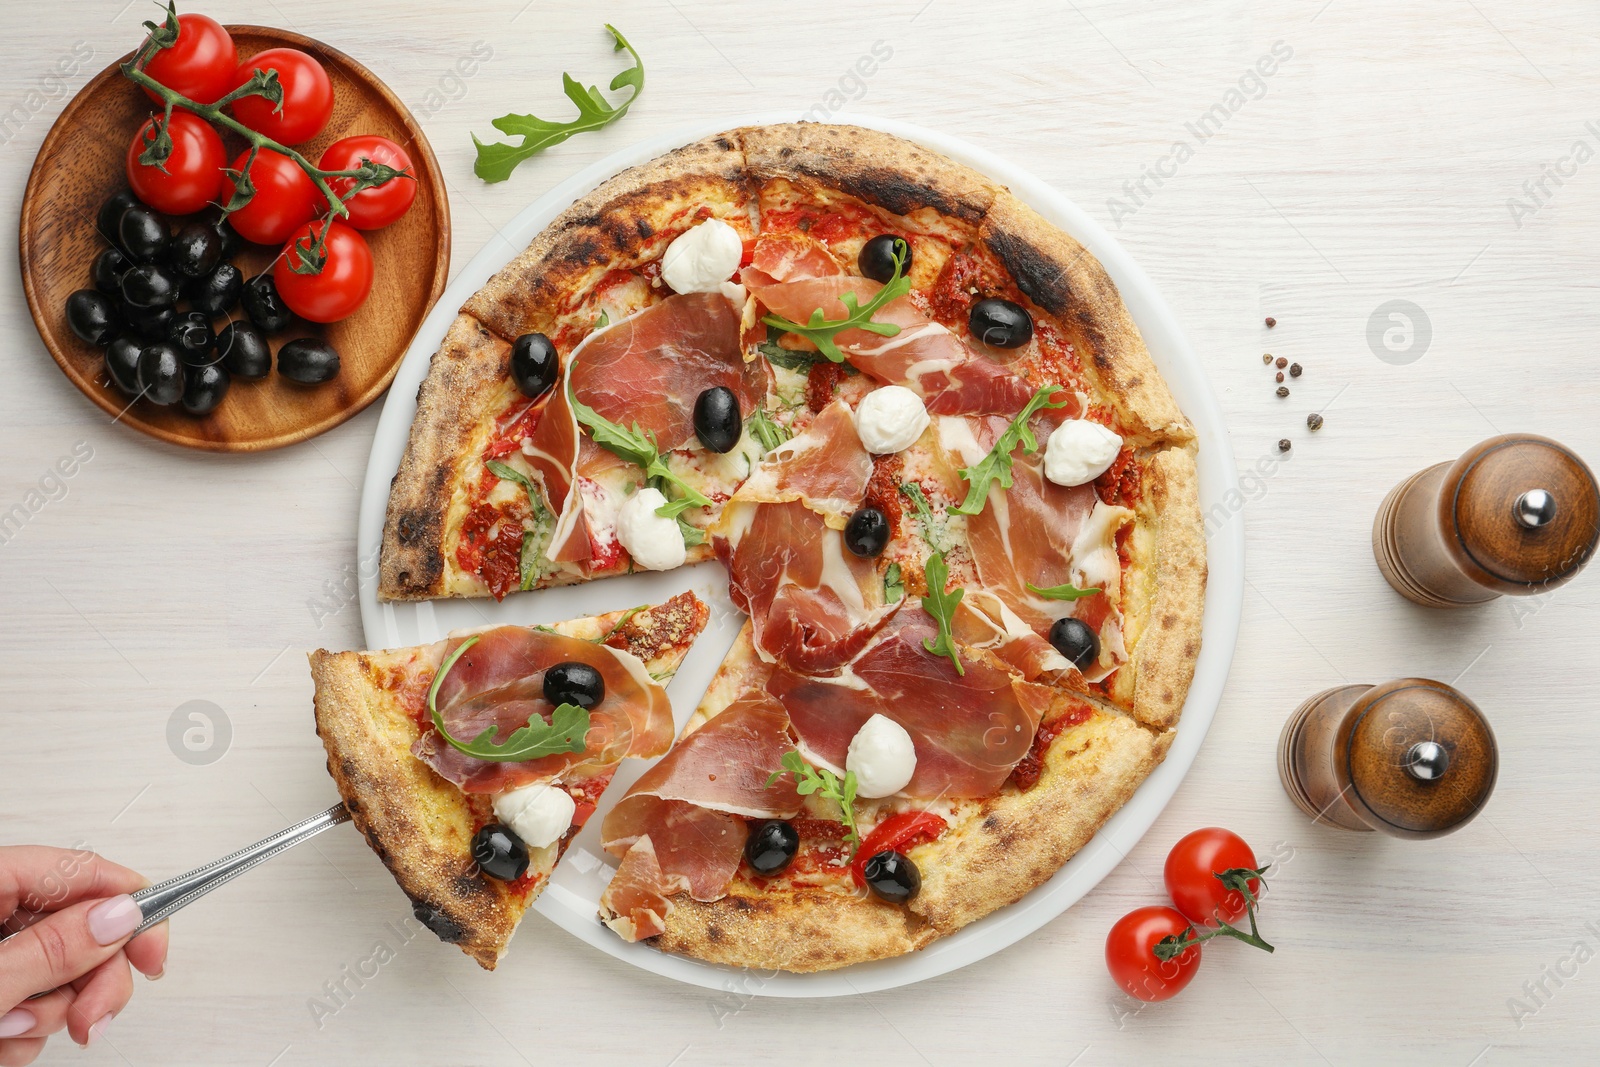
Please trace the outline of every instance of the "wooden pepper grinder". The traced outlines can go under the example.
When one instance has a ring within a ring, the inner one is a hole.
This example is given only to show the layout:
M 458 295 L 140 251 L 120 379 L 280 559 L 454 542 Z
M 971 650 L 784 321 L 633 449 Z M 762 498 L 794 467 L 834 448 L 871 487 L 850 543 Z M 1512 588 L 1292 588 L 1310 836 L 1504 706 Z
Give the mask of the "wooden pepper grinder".
M 1405 678 L 1378 685 L 1345 685 L 1319 693 L 1301 705 L 1284 726 L 1278 746 L 1279 773 L 1286 790 L 1299 807 L 1316 822 L 1352 831 L 1373 830 L 1397 837 L 1424 838 L 1443 836 L 1470 821 L 1488 800 L 1497 778 L 1498 755 L 1494 734 L 1478 708 L 1454 687 L 1426 679 Z
M 1378 566 L 1389 583 L 1406 598 L 1428 607 L 1453 607 L 1485 602 L 1502 595 L 1530 595 L 1549 591 L 1574 577 L 1594 552 L 1600 527 L 1600 489 L 1589 467 L 1571 451 L 1553 440 L 1528 433 L 1495 437 L 1476 445 L 1454 462 L 1445 461 L 1421 471 L 1395 486 L 1383 501 L 1374 520 L 1372 542 Z

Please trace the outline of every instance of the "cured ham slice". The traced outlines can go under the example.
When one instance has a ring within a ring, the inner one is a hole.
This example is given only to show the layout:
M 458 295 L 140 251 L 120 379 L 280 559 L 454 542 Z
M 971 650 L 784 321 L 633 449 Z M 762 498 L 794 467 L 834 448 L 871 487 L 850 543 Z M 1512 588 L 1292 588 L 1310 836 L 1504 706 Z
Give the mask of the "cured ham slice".
M 470 742 L 490 726 L 499 727 L 494 740 L 503 744 L 513 731 L 527 724 L 533 714 L 547 719 L 554 708 L 543 696 L 544 669 L 562 662 L 579 661 L 598 669 L 605 683 L 605 698 L 591 710 L 584 752 L 556 754 L 522 762 L 483 761 L 460 752 L 430 727 L 414 743 L 412 753 L 466 793 L 495 793 L 558 776 L 577 764 L 613 764 L 625 757 L 651 757 L 665 752 L 672 742 L 673 724 L 670 702 L 663 688 L 651 679 L 643 664 L 628 652 L 597 643 L 525 627 L 506 626 L 489 629 L 454 664 L 437 691 L 436 705 L 452 738 Z M 452 638 L 446 653 L 460 645 L 465 638 Z
M 822 410 L 806 431 L 773 451 L 729 501 L 712 532 L 714 549 L 728 569 L 730 594 L 736 606 L 751 617 L 756 651 L 767 663 L 782 660 L 798 671 L 831 671 L 848 661 L 896 606 L 884 602 L 882 583 L 872 562 L 845 551 L 840 533 L 850 513 L 860 506 L 872 473 L 872 461 L 859 442 L 848 405 L 837 399 Z
M 828 527 L 826 521 L 799 501 L 759 504 L 729 504 L 714 531 L 714 547 L 729 571 L 729 591 L 735 605 L 751 617 L 755 649 L 765 662 L 782 661 L 799 671 L 825 673 L 848 662 L 899 604 L 885 604 L 881 582 L 872 563 L 845 551 L 840 533 Z
M 797 500 L 822 517 L 831 529 L 843 530 L 851 513 L 860 507 L 873 469 L 872 458 L 863 447 L 856 432 L 850 407 L 842 400 L 836 400 L 827 405 L 802 433 L 772 450 L 733 495 L 733 503 L 777 503 Z
M 1052 688 L 1023 680 L 1000 663 L 967 651 L 962 657 L 963 674 L 947 658 L 929 653 L 922 642 L 937 635 L 936 625 L 914 602 L 897 613 L 843 672 L 833 677 L 806 676 L 781 666 L 774 668 L 766 686 L 787 711 L 805 756 L 839 770 L 844 768 L 848 747 L 860 727 L 874 714 L 884 714 L 909 732 L 917 753 L 917 770 L 904 792 L 914 797 L 982 797 L 998 791 L 1017 762 L 1027 755 L 1040 720 L 1052 697 Z
M 602 826 L 602 846 L 622 859 L 621 868 L 601 897 L 602 914 L 612 928 L 630 941 L 660 933 L 674 893 L 687 892 L 698 901 L 720 900 L 739 866 L 748 832 L 745 818 L 789 818 L 801 813 L 802 801 L 787 773 L 768 787 L 766 779 L 793 747 L 783 706 L 766 693 L 752 692 L 739 698 L 697 730 L 688 734 L 638 781 L 604 819 Z
M 884 337 L 858 328 L 841 332 L 835 339 L 852 365 L 879 383 L 905 385 L 923 397 L 931 414 L 996 413 L 1011 415 L 1025 406 L 1033 391 L 1028 382 L 971 348 L 942 325 L 928 318 L 907 296 L 896 299 L 874 315 L 874 321 L 901 327 L 894 337 Z M 840 319 L 849 314 L 840 298 L 851 291 L 862 305 L 882 290 L 881 283 L 862 278 L 824 275 L 768 285 L 750 284 L 751 293 L 777 315 L 803 324 L 819 307 L 826 318 Z
M 692 409 L 702 391 L 719 385 L 731 389 L 746 412 L 766 398 L 765 362 L 743 359 L 739 314 L 720 292 L 675 295 L 585 339 L 568 357 L 563 378 L 522 449 L 543 484 L 546 507 L 558 518 L 546 553 L 554 561 L 590 560 L 592 547 L 580 500 L 583 477 L 593 477 L 592 465 L 613 463 L 587 446 L 566 392 L 607 420 L 649 434 L 663 453 L 682 447 L 694 437 Z
M 753 247 L 751 263 L 741 271 L 740 281 L 747 286 L 769 286 L 774 284 L 844 274 L 843 270 L 825 246 L 814 238 L 798 233 L 783 233 L 761 236 Z
M 1101 661 L 1083 673 L 1091 682 L 1102 678 L 1121 662 L 1120 623 L 1110 593 L 1120 592 L 1120 565 L 1115 542 L 1116 531 L 1134 516 L 1128 509 L 1101 501 L 1092 484 L 1064 488 L 1043 477 L 1043 449 L 1032 455 L 1013 452 L 1012 485 L 1009 490 L 994 482 L 982 513 L 966 518 L 967 539 L 981 584 L 1042 639 L 1055 619 L 1074 614 L 1102 634 Z M 1009 423 L 1002 417 L 940 417 L 935 424 L 943 488 L 958 500 L 968 488 L 955 472 L 980 462 Z M 1029 585 L 1043 589 L 1068 584 L 1081 588 L 1100 588 L 1101 593 L 1075 600 L 1048 599 L 1029 590 Z M 1051 669 L 1051 659 L 1039 652 L 1031 669 Z M 985 612 L 1001 631 L 1009 627 L 992 608 Z

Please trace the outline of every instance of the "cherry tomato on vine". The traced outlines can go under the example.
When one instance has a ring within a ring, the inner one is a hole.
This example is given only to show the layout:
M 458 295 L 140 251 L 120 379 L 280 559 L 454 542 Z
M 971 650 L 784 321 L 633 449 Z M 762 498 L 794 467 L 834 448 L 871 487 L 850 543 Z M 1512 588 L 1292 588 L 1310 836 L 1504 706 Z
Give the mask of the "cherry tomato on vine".
M 291 311 L 310 321 L 326 323 L 346 318 L 360 307 L 370 292 L 374 273 L 373 260 L 365 239 L 357 231 L 340 221 L 318 220 L 299 228 L 286 245 L 273 270 L 273 279 L 280 295 Z M 294 250 L 296 246 L 309 251 L 315 237 L 327 226 L 326 261 L 320 274 L 301 274 L 292 269 L 300 261 Z
M 365 189 L 344 202 L 350 214 L 344 221 L 361 230 L 379 229 L 396 221 L 406 213 L 415 198 L 417 183 L 413 177 L 396 177 L 380 185 Z M 329 146 L 318 163 L 319 170 L 330 171 L 358 169 L 363 158 L 404 171 L 410 171 L 411 159 L 398 144 L 384 137 L 373 135 L 359 135 L 342 139 Z M 327 182 L 337 195 L 343 196 L 356 182 L 351 178 L 331 178 Z
M 1175 844 L 1165 861 L 1164 876 L 1166 887 L 1176 909 L 1197 925 L 1214 924 L 1218 918 L 1229 923 L 1237 923 L 1247 913 L 1247 902 L 1243 894 L 1224 885 L 1215 875 L 1231 869 L 1258 870 L 1258 865 L 1252 849 L 1241 837 L 1225 829 L 1210 827 L 1193 831 Z M 1248 883 L 1251 893 L 1260 896 L 1261 879 L 1251 879 Z
M 264 244 L 281 244 L 297 229 L 316 217 L 320 195 L 312 179 L 290 158 L 268 149 L 261 149 L 249 167 L 249 178 L 256 191 L 246 206 L 228 214 L 229 222 L 237 232 L 247 240 Z M 232 169 L 241 172 L 250 156 L 248 148 L 233 161 Z M 236 185 L 230 179 L 224 191 L 224 197 L 231 196 Z
M 296 145 L 315 137 L 327 123 L 333 108 L 333 89 L 328 74 L 318 61 L 304 52 L 289 48 L 276 48 L 263 51 L 246 60 L 239 66 L 232 86 L 237 87 L 250 80 L 256 70 L 276 70 L 284 93 L 280 112 L 274 104 L 259 96 L 243 97 L 232 104 L 234 115 L 244 125 L 285 145 Z
M 146 135 L 152 131 L 157 119 L 153 117 L 140 127 L 129 146 L 125 162 L 128 181 L 138 199 L 156 211 L 176 215 L 189 214 L 200 210 L 219 196 L 226 178 L 221 169 L 225 159 L 222 142 L 215 130 L 205 121 L 186 111 L 174 110 L 168 128 L 173 148 L 161 168 L 140 163 L 139 158 L 147 146 Z
M 211 104 L 238 85 L 235 79 L 238 63 L 236 46 L 225 28 L 213 19 L 202 14 L 186 13 L 178 16 L 179 34 L 171 46 L 156 53 L 145 66 L 145 72 L 166 87 L 201 104 Z M 146 93 L 153 101 L 160 102 L 159 96 L 146 88 Z
M 1155 944 L 1165 937 L 1183 934 L 1190 926 L 1189 921 L 1174 909 L 1163 906 L 1146 906 L 1128 913 L 1113 926 L 1107 937 L 1105 952 L 1106 962 L 1112 978 L 1128 994 L 1138 999 L 1152 1002 L 1165 1000 L 1177 994 L 1192 980 L 1200 965 L 1201 951 L 1198 945 L 1186 949 L 1171 959 L 1163 961 L 1154 954 Z

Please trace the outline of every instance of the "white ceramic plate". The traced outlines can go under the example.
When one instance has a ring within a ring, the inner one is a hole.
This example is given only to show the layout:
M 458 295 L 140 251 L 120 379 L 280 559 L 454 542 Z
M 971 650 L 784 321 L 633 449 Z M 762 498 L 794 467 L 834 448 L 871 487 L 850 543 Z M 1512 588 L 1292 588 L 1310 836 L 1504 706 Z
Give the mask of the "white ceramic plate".
M 576 839 L 535 909 L 601 951 L 657 974 L 705 988 L 780 997 L 826 997 L 895 988 L 952 971 L 1007 947 L 1053 919 L 1095 886 L 1135 845 L 1174 793 L 1199 750 L 1219 701 L 1234 650 L 1243 592 L 1243 524 L 1236 508 L 1208 540 L 1209 576 L 1200 657 L 1175 741 L 1163 763 L 1087 845 L 1050 880 L 1023 899 L 912 955 L 815 975 L 756 973 L 671 956 L 641 944 L 627 944 L 596 920 L 597 901 L 615 866 L 598 845 L 598 816 Z M 557 186 L 519 214 L 456 277 L 415 337 L 389 391 L 376 434 L 363 487 L 358 530 L 359 594 L 366 643 L 373 649 L 435 641 L 454 628 L 496 623 L 549 622 L 659 601 L 690 587 L 711 606 L 711 621 L 669 688 L 679 725 L 687 719 L 743 622 L 728 600 L 723 569 L 714 562 L 666 574 L 642 574 L 494 600 L 380 604 L 376 598 L 376 572 L 388 491 L 408 440 L 419 384 L 460 306 L 562 210 L 612 175 L 691 141 L 734 126 L 795 121 L 798 115 L 780 114 L 722 121 L 649 139 L 597 163 Z M 957 139 L 899 122 L 853 116 L 851 121 L 911 140 L 991 176 L 1086 246 L 1112 276 L 1175 398 L 1198 430 L 1201 509 L 1207 514 L 1238 484 L 1221 415 L 1198 360 L 1150 279 L 1095 221 L 1056 190 L 1007 162 Z M 633 760 L 619 771 L 607 797 L 615 800 L 647 766 Z

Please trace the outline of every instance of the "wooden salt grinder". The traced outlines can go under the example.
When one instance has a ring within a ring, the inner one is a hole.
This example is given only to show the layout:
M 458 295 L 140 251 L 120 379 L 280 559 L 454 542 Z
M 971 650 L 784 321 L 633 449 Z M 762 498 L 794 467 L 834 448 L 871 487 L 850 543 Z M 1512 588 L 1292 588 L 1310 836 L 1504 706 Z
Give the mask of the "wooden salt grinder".
M 1320 693 L 1304 702 L 1285 724 L 1278 746 L 1279 773 L 1285 789 L 1300 808 L 1319 824 L 1355 831 L 1375 831 L 1402 838 L 1426 838 L 1446 835 L 1472 819 L 1487 801 L 1496 782 L 1498 758 L 1494 733 L 1478 708 L 1454 687 L 1425 679 L 1405 678 L 1378 685 L 1344 685 Z
M 1593 554 L 1600 531 L 1600 488 L 1585 462 L 1556 441 L 1528 433 L 1495 437 L 1476 445 L 1454 462 L 1446 461 L 1421 471 L 1395 486 L 1383 501 L 1374 520 L 1372 542 L 1379 569 L 1395 590 L 1414 602 L 1430 607 L 1455 607 L 1485 602 L 1502 595 L 1530 595 L 1550 591 L 1575 576 Z

